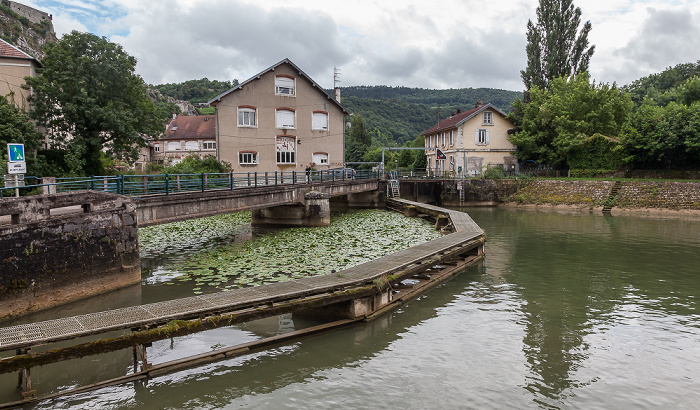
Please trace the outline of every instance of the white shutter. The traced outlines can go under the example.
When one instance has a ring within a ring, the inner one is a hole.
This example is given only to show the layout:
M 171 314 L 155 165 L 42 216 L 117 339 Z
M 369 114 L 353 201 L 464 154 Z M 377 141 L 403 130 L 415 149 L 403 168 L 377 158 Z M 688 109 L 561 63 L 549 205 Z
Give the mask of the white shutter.
M 276 114 L 277 122 L 277 128 L 295 128 L 294 123 L 295 116 L 293 111 L 285 110 L 278 110 Z
M 490 132 L 487 128 L 486 132 L 485 143 L 485 145 L 488 145 L 489 144 Z
M 313 113 L 313 119 L 312 128 L 316 130 L 327 130 L 328 128 L 328 118 L 327 114 L 323 113 Z
M 480 144 L 479 139 L 479 130 L 478 128 L 475 132 L 475 138 L 474 140 L 475 144 L 479 145 Z

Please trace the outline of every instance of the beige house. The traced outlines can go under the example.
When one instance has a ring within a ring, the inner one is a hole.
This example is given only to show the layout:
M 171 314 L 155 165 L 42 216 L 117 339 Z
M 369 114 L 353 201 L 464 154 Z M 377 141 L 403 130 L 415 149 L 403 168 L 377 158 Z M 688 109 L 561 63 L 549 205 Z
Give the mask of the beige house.
M 146 162 L 150 161 L 161 162 L 170 165 L 178 163 L 188 156 L 197 156 L 202 157 L 216 155 L 216 123 L 214 115 L 189 116 L 181 115 L 174 115 L 165 128 L 164 135 L 160 138 L 149 142 L 150 149 L 149 158 L 145 158 Z
M 428 173 L 447 173 L 470 176 L 480 175 L 488 166 L 502 165 L 507 169 L 514 169 L 517 163 L 513 155 L 516 150 L 515 146 L 508 141 L 508 130 L 514 127 L 511 121 L 506 118 L 506 114 L 491 104 L 482 105 L 478 103 L 476 108 L 463 112 L 456 112 L 422 134 L 425 138 Z M 436 158 L 438 150 L 444 154 L 444 159 Z
M 317 171 L 344 166 L 344 116 L 349 113 L 319 85 L 288 59 L 285 59 L 213 99 L 209 103 L 216 108 L 216 136 L 218 159 L 230 163 L 236 172 L 280 172 L 303 171 L 307 165 L 314 163 Z
M 41 65 L 36 59 L 0 38 L 0 95 L 6 97 L 9 102 L 26 111 L 28 110 L 27 98 L 30 94 L 30 90 L 23 89 L 22 87 L 25 83 L 24 78 L 28 76 L 32 77 L 36 76 L 36 71 Z

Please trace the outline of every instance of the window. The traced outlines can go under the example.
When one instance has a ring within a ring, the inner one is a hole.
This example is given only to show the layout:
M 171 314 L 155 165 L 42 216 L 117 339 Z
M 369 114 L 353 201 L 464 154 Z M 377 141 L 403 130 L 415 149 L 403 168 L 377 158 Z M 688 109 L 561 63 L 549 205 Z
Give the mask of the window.
M 293 96 L 295 95 L 294 82 L 294 78 L 282 76 L 276 76 L 275 79 L 275 94 L 282 95 Z
M 238 125 L 246 127 L 256 127 L 256 111 L 255 107 L 242 106 L 238 108 Z
M 185 150 L 190 151 L 194 151 L 199 150 L 199 143 L 196 141 L 186 141 L 185 146 Z
M 254 165 L 258 163 L 258 153 L 256 152 L 239 152 L 239 164 L 244 165 Z
M 483 124 L 493 125 L 492 115 L 492 112 L 488 111 L 484 111 L 486 112 L 483 112 Z
M 318 152 L 313 154 L 313 156 L 312 161 L 317 164 L 324 165 L 328 165 L 328 153 L 327 153 Z
M 203 150 L 215 150 L 216 148 L 216 142 L 205 142 L 207 141 L 203 142 Z
M 181 150 L 181 145 L 180 141 L 172 141 L 167 143 L 167 150 L 172 151 Z
M 277 164 L 294 164 L 296 161 L 295 156 L 296 138 L 288 136 L 276 136 L 276 148 Z
M 445 147 L 445 135 L 444 131 L 441 135 L 441 146 L 444 147 Z
M 312 119 L 312 130 L 328 130 L 328 113 L 323 111 L 314 111 Z
M 477 129 L 475 133 L 475 143 L 478 145 L 488 145 L 489 143 L 489 131 L 485 129 Z
M 455 162 L 454 157 L 455 156 L 451 155 L 449 157 L 449 169 L 450 171 L 454 171 L 455 169 Z
M 278 109 L 276 112 L 276 118 L 277 128 L 282 129 L 295 129 L 295 115 L 294 111 L 286 109 Z
M 160 145 L 158 144 L 154 145 L 153 148 L 154 152 L 160 152 Z
M 449 134 L 449 145 L 452 146 L 454 145 L 454 132 L 452 129 Z

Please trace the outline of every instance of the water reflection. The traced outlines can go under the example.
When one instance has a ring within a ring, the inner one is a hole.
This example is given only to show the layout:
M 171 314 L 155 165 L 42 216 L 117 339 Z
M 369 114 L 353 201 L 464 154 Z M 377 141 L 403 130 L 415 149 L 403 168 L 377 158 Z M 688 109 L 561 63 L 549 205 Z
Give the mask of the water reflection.
M 695 277 L 700 261 L 698 253 L 698 223 L 683 220 L 622 217 L 610 218 L 587 214 L 572 214 L 564 216 L 551 212 L 505 212 L 497 210 L 472 209 L 469 214 L 489 233 L 487 244 L 488 272 L 507 276 L 507 281 L 515 286 L 523 300 L 524 326 L 523 350 L 530 370 L 524 388 L 533 395 L 535 402 L 543 406 L 561 406 L 573 392 L 598 380 L 597 375 L 582 379 L 580 369 L 586 366 L 592 355 L 590 334 L 596 335 L 633 320 L 676 322 L 680 326 L 697 326 L 696 299 L 698 288 Z

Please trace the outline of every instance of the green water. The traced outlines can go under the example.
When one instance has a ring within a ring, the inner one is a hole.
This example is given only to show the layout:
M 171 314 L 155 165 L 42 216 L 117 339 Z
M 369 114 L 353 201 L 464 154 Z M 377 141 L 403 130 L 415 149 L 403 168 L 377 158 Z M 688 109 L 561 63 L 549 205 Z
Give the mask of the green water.
M 42 404 L 41 408 L 143 408 L 147 409 L 292 408 L 413 408 L 695 408 L 700 401 L 700 318 L 698 307 L 700 296 L 700 219 L 607 216 L 589 214 L 518 211 L 506 209 L 467 209 L 468 213 L 487 232 L 486 258 L 451 281 L 372 323 L 309 338 L 278 348 L 153 379 L 146 383 L 122 385 Z M 286 316 L 155 343 L 148 353 L 155 363 L 209 350 L 218 344 L 230 346 L 267 335 L 283 333 L 301 325 Z M 71 369 L 62 368 L 60 388 L 88 380 L 86 369 L 101 369 L 104 374 L 124 374 L 130 367 L 130 352 L 124 355 L 78 361 Z M 46 380 L 50 367 L 35 370 L 39 384 Z

